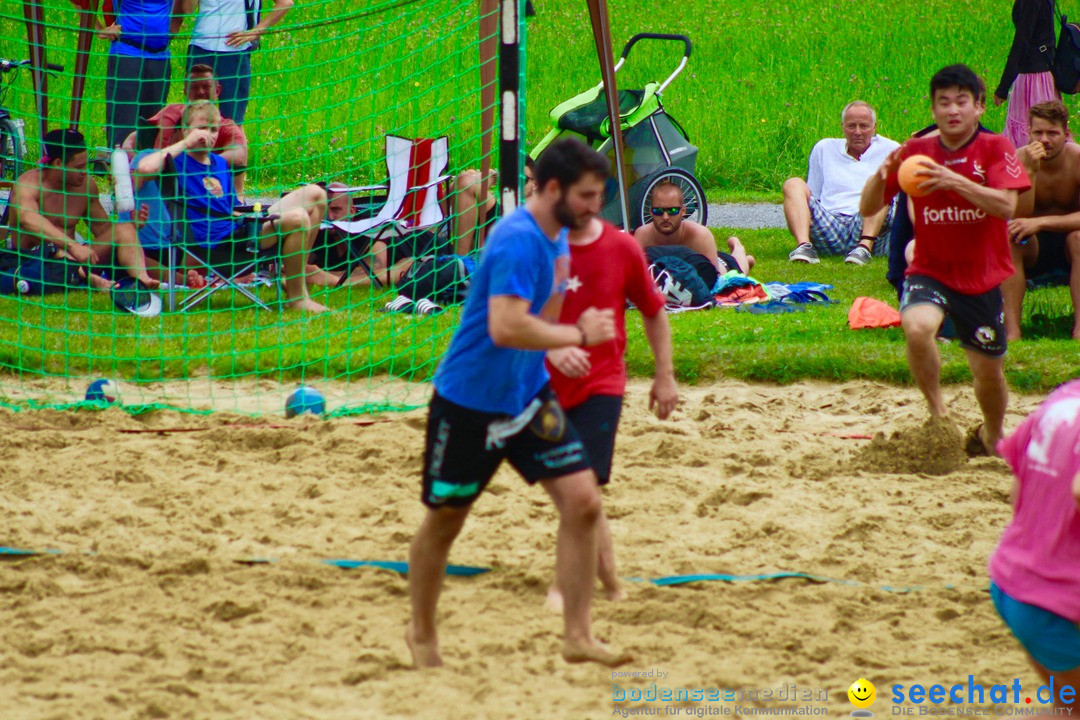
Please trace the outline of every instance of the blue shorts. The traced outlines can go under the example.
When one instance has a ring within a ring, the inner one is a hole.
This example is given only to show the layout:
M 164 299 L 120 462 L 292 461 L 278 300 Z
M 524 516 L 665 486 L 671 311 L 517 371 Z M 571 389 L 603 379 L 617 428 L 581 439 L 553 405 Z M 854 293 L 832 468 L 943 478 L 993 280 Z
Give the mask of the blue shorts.
M 1035 661 L 1050 671 L 1058 672 L 1071 670 L 1080 667 L 1080 627 L 1066 618 L 1036 606 L 1018 601 L 1007 594 L 991 581 L 990 592 L 997 611 L 1015 636 Z
M 862 227 L 862 217 L 858 215 L 848 215 L 832 212 L 824 208 L 818 198 L 811 196 L 809 202 L 811 218 L 810 229 L 810 239 L 813 247 L 823 254 L 830 255 L 845 255 L 859 244 Z M 873 248 L 872 254 L 876 256 L 888 255 L 893 212 L 896 205 L 893 203 L 888 206 L 887 216 Z

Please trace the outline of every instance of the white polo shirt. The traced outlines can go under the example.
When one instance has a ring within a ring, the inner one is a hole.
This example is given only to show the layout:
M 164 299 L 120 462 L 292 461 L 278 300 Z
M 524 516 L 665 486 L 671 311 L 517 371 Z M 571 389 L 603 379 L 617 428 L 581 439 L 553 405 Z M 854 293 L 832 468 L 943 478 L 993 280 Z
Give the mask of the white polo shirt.
M 807 183 L 813 196 L 818 199 L 825 209 L 836 214 L 857 215 L 862 190 L 869 177 L 876 172 L 889 154 L 899 146 L 898 142 L 876 134 L 867 149 L 858 160 L 847 153 L 847 141 L 843 138 L 827 138 L 820 141 L 814 146 L 810 156 Z
M 226 44 L 226 37 L 231 33 L 247 30 L 247 12 L 245 0 L 200 0 L 199 9 L 190 43 L 205 50 L 217 52 L 236 52 L 250 48 L 252 44 L 246 43 L 240 47 L 231 47 Z

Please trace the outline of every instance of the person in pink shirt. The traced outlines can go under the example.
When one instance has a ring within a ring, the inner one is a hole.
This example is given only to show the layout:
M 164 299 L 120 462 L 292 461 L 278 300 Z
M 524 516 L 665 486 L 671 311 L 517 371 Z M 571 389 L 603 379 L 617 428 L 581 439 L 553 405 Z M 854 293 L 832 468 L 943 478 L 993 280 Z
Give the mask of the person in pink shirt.
M 990 590 L 996 609 L 1027 652 L 1036 671 L 1047 684 L 1053 676 L 1054 702 L 1059 707 L 1073 707 L 1080 689 L 1080 499 L 1080 380 L 1074 380 L 1058 389 L 1008 437 L 1000 441 L 997 449 L 1011 467 L 1016 477 L 1013 490 L 1014 515 L 989 563 Z M 1073 692 L 1061 692 L 1069 685 Z

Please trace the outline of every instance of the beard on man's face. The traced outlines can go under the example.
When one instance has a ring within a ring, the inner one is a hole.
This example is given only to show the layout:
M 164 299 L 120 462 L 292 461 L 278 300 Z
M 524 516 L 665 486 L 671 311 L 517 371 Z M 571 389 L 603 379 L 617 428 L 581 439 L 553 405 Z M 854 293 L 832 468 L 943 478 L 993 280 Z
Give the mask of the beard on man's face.
M 583 216 L 576 216 L 569 206 L 564 197 L 560 197 L 554 208 L 554 213 L 556 218 L 560 224 L 574 230 L 579 230 L 584 228 L 588 223 L 591 216 L 587 214 Z

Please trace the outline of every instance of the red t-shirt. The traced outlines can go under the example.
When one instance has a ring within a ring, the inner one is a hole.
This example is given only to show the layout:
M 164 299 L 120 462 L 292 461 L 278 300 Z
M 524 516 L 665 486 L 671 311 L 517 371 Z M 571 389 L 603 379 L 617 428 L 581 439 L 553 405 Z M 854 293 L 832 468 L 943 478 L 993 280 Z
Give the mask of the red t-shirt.
M 912 198 L 915 213 L 913 218 L 916 241 L 914 259 L 905 274 L 928 276 L 961 293 L 973 295 L 990 291 L 1013 274 L 1006 220 L 989 214 L 955 192 L 938 190 L 922 198 Z M 1030 188 L 1030 181 L 1010 142 L 1002 136 L 978 131 L 973 139 L 955 151 L 948 151 L 937 137 L 909 139 L 901 147 L 902 158 L 921 153 L 974 182 L 996 189 L 1015 189 L 1021 192 Z M 896 173 L 888 177 L 885 190 L 886 203 L 900 191 Z
M 182 139 L 182 131 L 180 125 L 185 104 L 169 104 L 147 121 L 159 126 L 159 131 L 153 147 L 158 148 L 166 147 Z M 241 126 L 237 125 L 230 119 L 221 118 L 217 140 L 214 146 L 213 150 L 222 150 L 234 146 L 246 147 L 248 142 Z
M 642 250 L 633 237 L 604 222 L 603 231 L 597 240 L 585 246 L 570 245 L 570 273 L 560 317 L 561 323 L 576 323 L 583 311 L 590 307 L 615 309 L 616 334 L 614 340 L 587 349 L 591 366 L 587 377 L 571 380 L 547 363 L 553 389 L 564 408 L 573 408 L 594 395 L 623 395 L 625 391 L 626 373 L 624 358 L 626 344 L 625 311 L 627 298 L 646 316 L 651 317 L 664 310 L 665 301 L 650 277 Z

